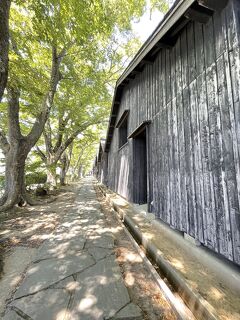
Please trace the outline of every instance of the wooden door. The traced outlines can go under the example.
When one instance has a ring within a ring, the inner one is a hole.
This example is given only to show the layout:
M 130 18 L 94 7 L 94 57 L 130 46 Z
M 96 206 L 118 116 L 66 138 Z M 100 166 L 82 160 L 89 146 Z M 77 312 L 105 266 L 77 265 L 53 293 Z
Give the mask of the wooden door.
M 143 204 L 147 203 L 147 151 L 146 132 L 146 128 L 136 136 L 133 139 L 133 202 L 139 204 Z

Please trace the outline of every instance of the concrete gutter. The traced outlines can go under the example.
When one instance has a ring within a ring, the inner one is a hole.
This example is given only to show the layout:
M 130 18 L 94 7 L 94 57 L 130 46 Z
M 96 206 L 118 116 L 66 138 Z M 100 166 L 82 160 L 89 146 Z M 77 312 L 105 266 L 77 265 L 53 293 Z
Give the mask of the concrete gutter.
M 144 236 L 140 229 L 130 217 L 127 213 L 130 208 L 129 204 L 125 200 L 125 206 L 122 200 L 114 199 L 113 194 L 108 194 L 104 188 L 102 188 L 102 192 L 103 192 L 105 196 L 107 201 L 114 209 L 119 215 L 121 219 L 138 243 L 142 245 L 145 248 L 146 252 L 150 257 L 157 265 L 168 280 L 169 282 L 176 290 L 193 314 L 197 319 L 206 320 L 217 320 L 218 318 L 217 314 L 215 310 L 205 299 L 189 286 L 185 280 L 171 265 L 168 261 L 164 258 L 162 253 L 151 240 Z
M 124 229 L 125 234 L 126 233 L 130 240 L 133 245 L 143 260 L 143 261 L 150 272 L 163 293 L 164 293 L 165 297 L 169 302 L 173 309 L 177 317 L 177 320 L 191 320 L 195 319 L 195 318 L 183 302 L 178 299 L 163 280 L 162 279 L 149 260 L 146 256 L 145 254 L 126 227 L 123 223 L 124 222 L 120 219 L 120 215 L 114 210 L 117 219 Z

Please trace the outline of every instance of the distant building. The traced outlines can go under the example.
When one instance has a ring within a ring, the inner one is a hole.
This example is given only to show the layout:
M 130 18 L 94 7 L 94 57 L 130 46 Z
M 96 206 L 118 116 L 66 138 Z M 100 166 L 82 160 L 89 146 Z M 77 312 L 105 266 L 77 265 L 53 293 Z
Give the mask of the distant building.
M 147 203 L 150 211 L 173 228 L 181 231 L 193 237 L 212 250 L 240 265 L 240 86 L 240 0 L 178 0 L 161 23 L 142 47 L 118 81 L 116 85 L 104 152 L 98 160 L 98 177 L 113 190 L 134 203 Z
M 107 168 L 107 157 L 106 153 L 104 153 L 106 139 L 101 138 L 99 145 L 98 153 L 95 159 L 94 170 L 94 174 L 97 178 L 100 181 L 105 184 L 107 183 L 107 173 L 108 175 Z

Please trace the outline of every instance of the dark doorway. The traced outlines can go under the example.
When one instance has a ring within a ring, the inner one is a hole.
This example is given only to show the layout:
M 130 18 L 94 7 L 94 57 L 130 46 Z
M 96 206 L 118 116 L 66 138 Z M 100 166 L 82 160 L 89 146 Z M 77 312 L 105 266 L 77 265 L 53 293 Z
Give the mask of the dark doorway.
M 147 203 L 147 152 L 146 127 L 140 132 L 134 136 L 133 141 L 133 202 L 139 204 L 143 204 Z

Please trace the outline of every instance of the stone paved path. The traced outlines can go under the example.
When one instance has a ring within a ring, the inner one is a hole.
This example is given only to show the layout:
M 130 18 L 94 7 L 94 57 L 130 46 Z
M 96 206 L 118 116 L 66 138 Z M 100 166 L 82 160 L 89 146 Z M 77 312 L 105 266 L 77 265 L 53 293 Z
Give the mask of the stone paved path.
M 21 284 L 15 293 L 13 299 L 8 305 L 3 320 L 65 320 L 126 319 L 142 319 L 141 310 L 131 302 L 127 289 L 124 285 L 119 267 L 115 260 L 114 247 L 114 236 L 106 226 L 104 216 L 101 212 L 92 184 L 92 179 L 88 178 L 83 181 L 82 185 L 77 191 L 76 201 L 72 205 L 66 204 L 69 208 L 68 213 L 62 216 L 61 222 L 50 239 L 45 241 L 38 251 L 36 259 L 29 267 Z

